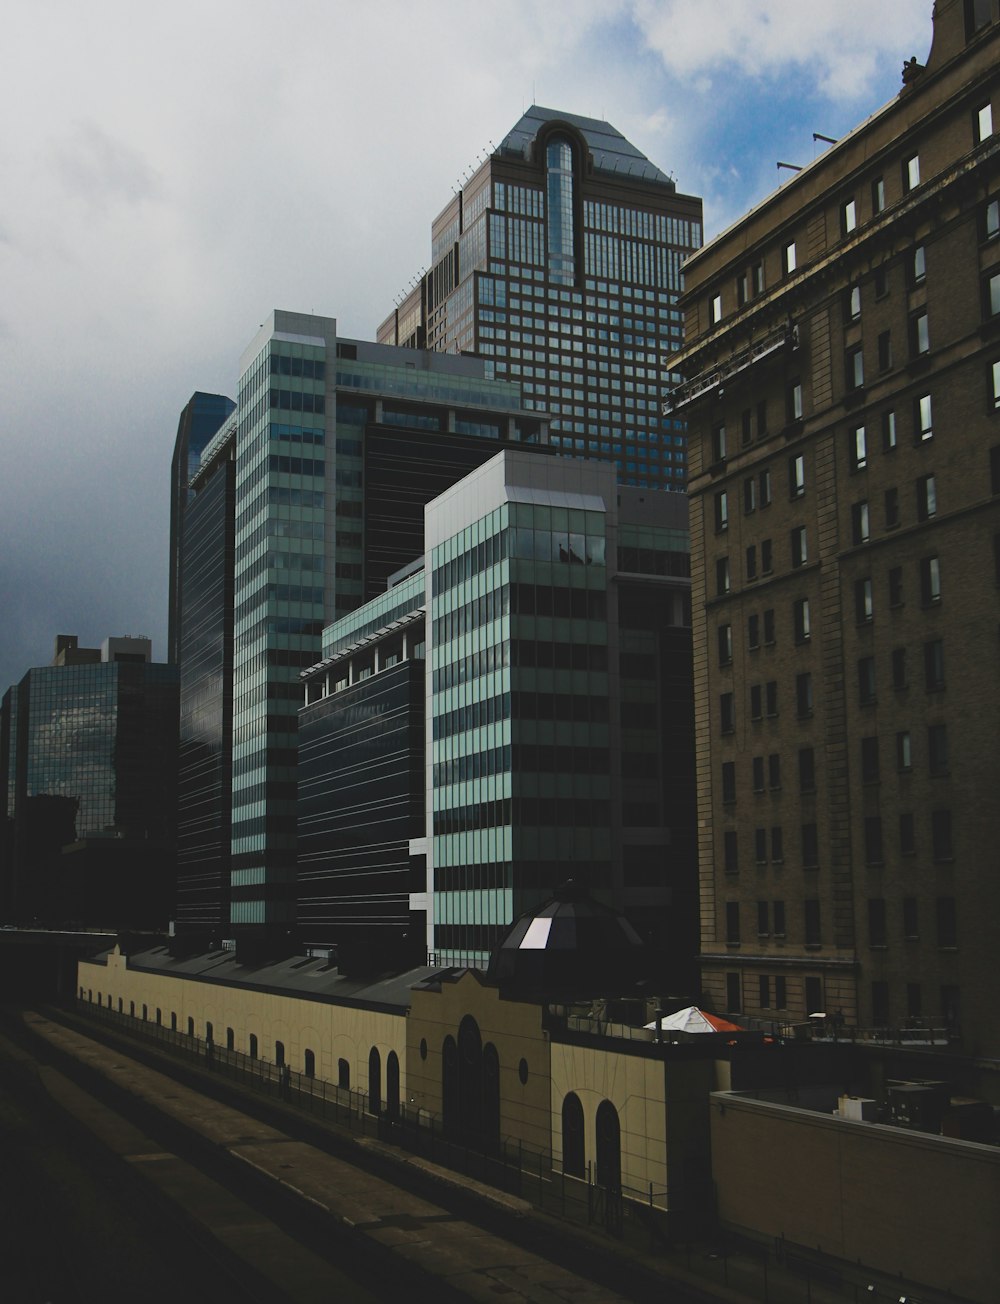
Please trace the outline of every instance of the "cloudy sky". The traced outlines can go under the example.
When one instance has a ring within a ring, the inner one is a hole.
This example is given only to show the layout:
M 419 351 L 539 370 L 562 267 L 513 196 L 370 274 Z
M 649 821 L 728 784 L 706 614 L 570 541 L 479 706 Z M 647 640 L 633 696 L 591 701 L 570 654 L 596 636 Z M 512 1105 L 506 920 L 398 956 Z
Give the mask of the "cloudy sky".
M 195 389 L 234 393 L 239 355 L 268 310 L 275 306 L 335 316 L 343 334 L 369 338 L 399 292 L 428 260 L 430 221 L 490 141 L 498 142 L 532 102 L 607 119 L 677 181 L 680 191 L 703 195 L 709 236 L 778 185 L 777 159 L 803 164 L 817 156 L 812 132 L 838 137 L 897 93 L 902 59 L 929 52 L 932 0 L 494 0 L 481 4 L 455 0 L 176 0 L 155 6 L 128 0 L 37 0 L 6 7 L 0 55 L 0 526 L 0 691 L 31 665 L 48 663 L 55 632 L 76 632 L 89 644 L 111 633 L 149 633 L 158 659 L 165 654 L 169 465 L 178 412 Z

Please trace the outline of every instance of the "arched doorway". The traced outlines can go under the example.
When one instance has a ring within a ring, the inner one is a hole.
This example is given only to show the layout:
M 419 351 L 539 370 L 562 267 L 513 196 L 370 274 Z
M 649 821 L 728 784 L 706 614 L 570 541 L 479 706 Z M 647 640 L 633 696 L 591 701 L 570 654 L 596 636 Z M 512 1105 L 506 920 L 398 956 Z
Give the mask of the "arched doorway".
M 620 1126 L 617 1110 L 610 1101 L 604 1100 L 598 1108 L 596 1118 L 596 1181 L 599 1186 L 615 1190 L 620 1189 L 621 1183 Z
M 369 1054 L 368 1069 L 369 1089 L 368 1093 L 369 1099 L 369 1112 L 376 1115 L 380 1114 L 382 1109 L 381 1084 L 381 1056 L 377 1047 L 372 1047 Z
M 482 1129 L 483 1107 L 483 1051 L 480 1031 L 476 1020 L 468 1014 L 462 1020 L 459 1026 L 458 1044 L 459 1068 L 459 1129 L 463 1137 L 470 1139 L 479 1139 Z
M 400 1069 L 398 1057 L 395 1051 L 389 1051 L 386 1062 L 386 1111 L 391 1118 L 398 1118 L 400 1109 Z
M 563 1169 L 564 1173 L 581 1179 L 586 1176 L 586 1153 L 584 1115 L 582 1104 L 576 1094 L 571 1092 L 565 1097 L 562 1108 L 562 1139 Z

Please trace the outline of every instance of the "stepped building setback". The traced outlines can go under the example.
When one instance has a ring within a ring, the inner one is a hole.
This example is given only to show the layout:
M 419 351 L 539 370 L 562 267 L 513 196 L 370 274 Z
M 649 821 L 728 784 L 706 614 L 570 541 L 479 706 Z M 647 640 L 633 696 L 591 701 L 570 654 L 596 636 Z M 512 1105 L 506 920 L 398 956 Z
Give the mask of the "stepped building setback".
M 570 456 L 613 459 L 622 485 L 683 490 L 686 476 L 684 423 L 659 411 L 670 376 L 669 355 L 681 346 L 681 319 L 677 304 L 681 262 L 702 240 L 702 200 L 677 192 L 676 184 L 609 123 L 533 105 L 444 207 L 432 224 L 430 268 L 377 329 L 379 342 L 440 351 L 472 353 L 487 360 L 490 375 L 522 383 L 525 407 L 551 413 L 552 443 Z

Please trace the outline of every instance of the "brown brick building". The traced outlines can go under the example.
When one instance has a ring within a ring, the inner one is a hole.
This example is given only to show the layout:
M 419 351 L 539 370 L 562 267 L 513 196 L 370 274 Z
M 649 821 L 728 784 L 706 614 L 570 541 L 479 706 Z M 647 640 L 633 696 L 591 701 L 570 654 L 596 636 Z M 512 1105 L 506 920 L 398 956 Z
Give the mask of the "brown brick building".
M 720 1009 L 788 1020 L 826 1009 L 866 1028 L 922 1020 L 951 1027 L 966 1054 L 1000 1055 L 997 935 L 1000 928 L 1000 23 L 997 0 L 938 0 L 928 64 L 907 63 L 898 96 L 685 263 L 685 350 L 673 363 L 686 377 L 671 406 L 690 422 L 691 524 L 696 667 L 703 984 Z

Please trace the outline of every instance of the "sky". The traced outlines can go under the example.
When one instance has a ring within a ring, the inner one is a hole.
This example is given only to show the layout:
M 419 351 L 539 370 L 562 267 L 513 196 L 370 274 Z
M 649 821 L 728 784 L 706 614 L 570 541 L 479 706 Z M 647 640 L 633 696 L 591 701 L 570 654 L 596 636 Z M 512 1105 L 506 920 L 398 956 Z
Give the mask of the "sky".
M 157 5 L 115 0 L 39 0 L 6 8 L 0 67 L 0 693 L 32 666 L 50 662 L 55 633 L 77 633 L 85 646 L 124 632 L 153 637 L 155 660 L 166 657 L 169 468 L 179 412 L 195 389 L 234 395 L 240 354 L 274 306 L 336 317 L 341 335 L 368 339 L 430 257 L 430 223 L 463 178 L 533 103 L 608 120 L 676 181 L 679 192 L 702 196 L 709 238 L 793 175 L 776 162 L 809 163 L 825 146 L 812 132 L 838 138 L 898 93 L 903 59 L 926 60 L 931 38 L 931 0 L 492 0 L 280 0 L 177 0 Z

